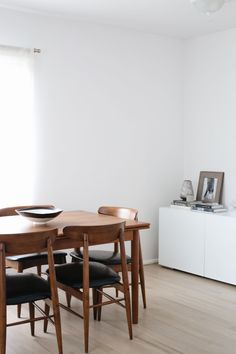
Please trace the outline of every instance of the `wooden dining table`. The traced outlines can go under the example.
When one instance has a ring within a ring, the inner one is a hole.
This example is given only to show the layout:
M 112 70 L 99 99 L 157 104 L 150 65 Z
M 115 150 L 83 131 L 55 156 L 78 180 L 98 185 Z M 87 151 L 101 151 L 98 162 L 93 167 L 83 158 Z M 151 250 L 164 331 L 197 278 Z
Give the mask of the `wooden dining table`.
M 132 272 L 131 273 L 132 283 L 131 287 L 132 291 L 131 293 L 132 299 L 132 317 L 134 325 L 138 323 L 139 292 L 139 235 L 139 230 L 150 228 L 150 223 L 133 220 L 127 220 L 112 216 L 104 215 L 96 213 L 84 211 L 64 211 L 54 219 L 46 223 L 34 223 L 19 215 L 15 216 L 0 217 L 0 235 L 7 234 L 15 234 L 28 233 L 53 229 L 58 229 L 58 235 L 53 247 L 55 250 L 68 249 L 73 248 L 73 241 L 63 235 L 63 228 L 66 226 L 79 225 L 94 226 L 112 224 L 118 222 L 125 221 L 125 241 L 131 241 Z M 99 239 L 98 240 L 98 244 L 100 244 Z

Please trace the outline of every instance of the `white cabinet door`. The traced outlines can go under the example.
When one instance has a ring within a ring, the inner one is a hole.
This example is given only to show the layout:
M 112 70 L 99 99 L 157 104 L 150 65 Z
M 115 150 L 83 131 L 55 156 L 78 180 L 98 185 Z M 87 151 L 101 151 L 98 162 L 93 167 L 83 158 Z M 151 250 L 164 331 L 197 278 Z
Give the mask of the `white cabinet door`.
M 206 236 L 205 271 L 205 276 L 214 279 L 233 284 L 236 284 L 236 218 L 231 216 L 215 215 L 207 215 L 206 224 Z
M 164 207 L 159 210 L 159 264 L 169 267 L 204 276 L 205 225 L 205 214 L 176 208 Z

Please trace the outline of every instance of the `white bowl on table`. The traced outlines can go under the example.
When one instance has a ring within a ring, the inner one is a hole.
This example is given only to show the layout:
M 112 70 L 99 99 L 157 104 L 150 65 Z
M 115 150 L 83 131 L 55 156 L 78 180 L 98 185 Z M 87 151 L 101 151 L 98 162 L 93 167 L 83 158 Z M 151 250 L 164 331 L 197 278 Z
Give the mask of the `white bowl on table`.
M 30 208 L 25 208 L 15 209 L 18 214 L 35 223 L 45 223 L 50 221 L 57 217 L 59 215 L 60 215 L 63 210 L 58 208 L 50 207 L 34 207 Z

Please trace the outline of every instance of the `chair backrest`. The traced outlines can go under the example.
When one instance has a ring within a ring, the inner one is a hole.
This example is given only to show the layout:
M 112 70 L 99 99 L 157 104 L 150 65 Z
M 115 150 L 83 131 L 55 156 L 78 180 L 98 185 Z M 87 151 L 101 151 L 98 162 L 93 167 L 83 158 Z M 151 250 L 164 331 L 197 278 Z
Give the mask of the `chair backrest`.
M 58 229 L 53 229 L 46 231 L 40 231 L 27 233 L 17 234 L 12 234 L 0 235 L 0 245 L 4 245 L 6 255 L 15 255 L 27 253 L 41 252 L 42 251 L 47 250 L 48 244 L 49 239 L 52 246 L 55 240 L 58 233 Z
M 119 222 L 119 223 L 107 225 L 89 226 L 68 226 L 63 229 L 63 234 L 68 237 L 74 240 L 75 242 L 75 247 L 80 247 L 82 246 L 86 236 L 89 245 L 95 245 L 104 243 L 112 243 L 119 240 L 120 236 L 124 234 L 125 222 Z
M 26 205 L 22 206 L 15 206 L 11 207 L 3 208 L 0 209 L 0 217 L 3 216 L 11 216 L 18 215 L 16 211 L 16 209 L 27 208 L 53 208 L 53 205 Z
M 100 214 L 114 216 L 125 219 L 133 220 L 137 220 L 138 218 L 138 210 L 136 209 L 123 207 L 105 206 L 101 206 L 100 208 L 99 206 L 98 213 Z

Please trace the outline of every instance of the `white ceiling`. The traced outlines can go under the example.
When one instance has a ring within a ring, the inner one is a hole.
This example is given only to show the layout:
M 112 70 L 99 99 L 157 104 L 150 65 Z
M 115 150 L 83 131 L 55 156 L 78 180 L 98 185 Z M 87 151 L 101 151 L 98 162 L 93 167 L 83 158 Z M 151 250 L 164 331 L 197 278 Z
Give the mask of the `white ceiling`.
M 34 12 L 48 15 L 61 16 L 72 19 L 118 26 L 121 27 L 184 38 L 202 35 L 231 28 L 236 27 L 236 0 L 228 0 L 221 10 L 209 16 L 199 13 L 190 2 L 189 0 L 0 0 L 0 7 L 29 12 Z

